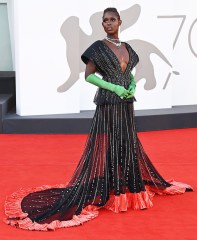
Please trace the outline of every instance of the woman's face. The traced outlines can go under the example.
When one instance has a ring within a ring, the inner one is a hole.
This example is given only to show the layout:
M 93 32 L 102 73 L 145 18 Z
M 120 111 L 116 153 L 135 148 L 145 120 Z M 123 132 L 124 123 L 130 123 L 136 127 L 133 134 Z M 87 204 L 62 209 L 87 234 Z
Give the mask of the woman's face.
M 103 21 L 102 24 L 105 31 L 108 35 L 113 35 L 118 33 L 118 29 L 121 24 L 121 20 L 119 19 L 115 13 L 111 12 L 106 12 L 103 17 Z

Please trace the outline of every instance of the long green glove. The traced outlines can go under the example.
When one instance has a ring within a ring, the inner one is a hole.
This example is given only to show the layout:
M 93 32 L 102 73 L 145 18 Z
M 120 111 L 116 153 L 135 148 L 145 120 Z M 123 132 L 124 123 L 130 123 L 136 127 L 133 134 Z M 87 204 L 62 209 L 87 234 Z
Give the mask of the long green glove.
M 127 90 L 122 86 L 111 83 L 104 80 L 100 78 L 94 74 L 90 74 L 86 79 L 86 81 L 95 85 L 102 88 L 110 91 L 116 93 L 119 97 L 123 98 L 127 98 L 127 95 L 128 97 L 130 93 L 129 90 Z
M 128 89 L 128 90 L 134 94 L 136 89 L 136 82 L 135 82 L 133 74 L 131 72 L 130 79 L 131 81 L 129 86 Z
M 130 81 L 131 81 L 129 86 L 128 89 L 130 93 L 127 97 L 127 99 L 130 98 L 134 97 L 134 96 L 136 89 L 136 82 L 135 82 L 133 74 L 131 73 L 130 77 Z

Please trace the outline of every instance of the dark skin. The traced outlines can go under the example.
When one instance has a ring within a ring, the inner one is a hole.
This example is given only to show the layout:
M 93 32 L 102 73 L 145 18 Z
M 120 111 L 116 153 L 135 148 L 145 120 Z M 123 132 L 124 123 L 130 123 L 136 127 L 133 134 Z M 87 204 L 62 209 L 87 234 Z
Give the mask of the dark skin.
M 103 15 L 103 20 L 102 25 L 108 37 L 112 39 L 118 39 L 118 29 L 122 22 L 115 13 L 111 12 L 106 12 L 104 16 Z M 118 48 L 113 44 L 104 39 L 103 40 L 103 41 L 114 53 L 117 57 L 119 61 L 119 63 L 123 72 L 126 70 L 127 65 L 129 61 L 129 54 L 127 49 L 126 48 L 125 44 L 122 44 L 120 48 Z M 91 74 L 96 72 L 97 70 L 93 62 L 89 61 L 87 65 L 86 64 L 85 74 L 85 78 L 86 78 Z

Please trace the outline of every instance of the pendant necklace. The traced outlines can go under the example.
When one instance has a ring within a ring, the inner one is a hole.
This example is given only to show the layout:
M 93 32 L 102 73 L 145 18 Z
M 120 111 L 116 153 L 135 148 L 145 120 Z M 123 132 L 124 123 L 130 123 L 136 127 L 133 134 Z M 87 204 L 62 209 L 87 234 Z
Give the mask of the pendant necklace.
M 122 43 L 121 43 L 119 39 L 112 39 L 106 36 L 105 39 L 109 42 L 113 44 L 118 48 L 120 48 Z M 120 42 L 118 43 L 114 42 L 114 40 L 118 40 Z

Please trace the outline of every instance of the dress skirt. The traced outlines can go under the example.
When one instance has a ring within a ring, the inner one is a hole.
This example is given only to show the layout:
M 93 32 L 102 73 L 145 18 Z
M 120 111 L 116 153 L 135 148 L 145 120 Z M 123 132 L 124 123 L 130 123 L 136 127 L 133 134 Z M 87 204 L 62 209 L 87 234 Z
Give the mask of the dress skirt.
M 5 212 L 7 216 L 5 223 L 24 229 L 35 230 L 53 230 L 57 228 L 76 226 L 94 218 L 98 215 L 99 209 L 103 207 L 117 213 L 122 211 L 126 211 L 130 208 L 135 210 L 149 208 L 153 206 L 152 200 L 155 193 L 160 195 L 173 194 L 180 194 L 186 191 L 192 191 L 191 186 L 173 181 L 166 181 L 155 168 L 146 154 L 138 138 L 135 127 L 134 118 L 133 103 L 124 102 L 116 104 L 98 105 L 93 118 L 90 131 L 81 158 L 69 183 L 52 186 L 45 185 L 40 187 L 25 189 L 21 188 L 6 199 L 5 208 Z

